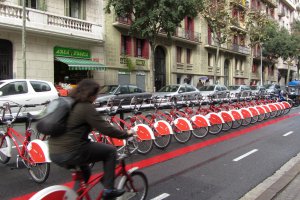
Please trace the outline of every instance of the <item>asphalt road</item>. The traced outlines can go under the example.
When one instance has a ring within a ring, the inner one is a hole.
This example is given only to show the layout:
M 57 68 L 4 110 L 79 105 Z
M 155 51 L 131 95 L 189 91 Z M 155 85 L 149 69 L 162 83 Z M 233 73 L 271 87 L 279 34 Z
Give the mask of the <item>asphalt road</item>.
M 179 144 L 174 140 L 167 150 L 163 151 L 154 148 L 152 152 L 145 156 L 141 155 L 137 155 L 127 160 L 130 162 L 142 161 L 146 167 L 141 170 L 148 176 L 150 186 L 149 190 L 148 199 L 156 200 L 165 199 L 179 200 L 190 199 L 234 200 L 238 199 L 265 179 L 270 176 L 285 163 L 300 152 L 300 135 L 297 130 L 300 128 L 299 123 L 299 109 L 294 109 L 288 114 L 289 118 L 280 117 L 274 120 L 269 120 L 228 132 L 223 132 L 217 136 L 210 135 L 203 140 L 194 138 L 186 144 Z M 0 165 L 0 199 L 10 199 L 30 193 L 51 185 L 69 182 L 71 179 L 69 171 L 52 164 L 49 178 L 44 184 L 38 185 L 32 181 L 26 169 L 19 169 L 11 170 L 10 168 L 15 165 L 15 159 L 13 158 L 8 165 Z M 93 169 L 95 173 L 101 170 L 101 164 L 97 164 Z M 152 158 L 151 162 L 148 160 Z

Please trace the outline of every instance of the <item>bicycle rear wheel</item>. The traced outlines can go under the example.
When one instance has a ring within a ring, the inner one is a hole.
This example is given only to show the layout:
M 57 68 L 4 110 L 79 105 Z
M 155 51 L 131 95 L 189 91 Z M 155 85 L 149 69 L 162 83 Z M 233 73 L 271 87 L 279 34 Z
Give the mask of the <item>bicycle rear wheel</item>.
M 6 153 L 8 150 L 9 146 L 8 145 L 8 141 L 6 141 L 10 139 L 2 133 L 0 133 L 0 163 L 5 164 L 9 162 L 10 158 L 10 157 L 7 156 Z
M 138 153 L 142 154 L 146 154 L 150 152 L 152 150 L 153 146 L 153 140 L 138 140 L 136 144 L 137 145 L 137 149 Z
M 251 122 L 249 123 L 253 124 L 257 122 L 259 118 L 259 115 L 255 115 L 257 116 L 253 116 L 251 119 Z
M 177 142 L 178 141 L 179 143 L 183 143 L 181 144 L 185 143 L 189 141 L 191 137 L 192 131 L 181 131 L 172 129 L 174 130 L 174 136 Z
M 260 122 L 264 120 L 265 119 L 265 115 L 266 115 L 264 112 L 262 115 L 261 113 L 258 117 L 258 122 Z
M 164 149 L 168 147 L 171 142 L 171 137 L 170 133 L 169 135 L 163 135 L 155 134 L 155 138 L 154 143 L 156 147 L 160 149 Z
M 139 171 L 135 171 L 130 174 L 130 176 L 125 181 L 118 189 L 125 189 L 126 192 L 120 197 L 116 199 L 118 200 L 122 199 L 139 200 L 145 200 L 147 196 L 148 190 L 148 181 L 146 176 L 143 172 Z
M 192 130 L 192 134 L 197 138 L 205 138 L 203 137 L 207 136 L 208 132 L 208 127 L 193 127 L 194 129 Z
M 36 183 L 42 183 L 46 181 L 49 175 L 50 171 L 50 163 L 33 163 L 35 164 L 30 164 L 28 170 L 30 175 Z
M 231 129 L 233 125 L 233 121 L 229 121 L 231 122 L 227 122 L 223 123 L 222 128 L 223 131 L 227 131 Z
M 221 132 L 222 130 L 223 124 L 212 124 L 209 128 L 209 133 L 215 135 Z
M 252 117 L 247 117 L 249 118 L 244 118 L 242 121 L 242 125 L 245 126 L 249 125 L 251 123 L 252 119 Z
M 236 129 L 240 127 L 242 124 L 242 119 L 237 120 L 233 121 L 233 124 L 232 129 Z

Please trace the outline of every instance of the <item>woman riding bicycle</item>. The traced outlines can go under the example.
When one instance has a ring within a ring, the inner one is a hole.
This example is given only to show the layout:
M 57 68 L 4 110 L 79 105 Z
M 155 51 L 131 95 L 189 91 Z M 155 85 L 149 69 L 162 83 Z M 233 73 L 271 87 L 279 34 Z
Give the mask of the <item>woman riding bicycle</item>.
M 91 174 L 88 164 L 100 161 L 103 161 L 104 175 L 102 183 L 105 189 L 103 195 L 104 199 L 108 199 L 120 196 L 126 191 L 120 190 L 114 188 L 114 173 L 116 162 L 117 152 L 115 147 L 109 144 L 90 142 L 88 136 L 92 129 L 95 129 L 102 133 L 111 137 L 122 139 L 132 136 L 132 131 L 122 131 L 112 126 L 96 111 L 92 103 L 93 103 L 97 96 L 98 91 L 100 87 L 99 84 L 92 80 L 85 79 L 80 82 L 77 87 L 72 90 L 69 96 L 75 100 L 75 103 L 68 117 L 67 124 L 67 130 L 64 134 L 54 137 L 49 138 L 49 147 L 50 157 L 53 162 L 63 167 L 72 167 L 79 166 L 82 171 L 84 179 L 87 182 Z

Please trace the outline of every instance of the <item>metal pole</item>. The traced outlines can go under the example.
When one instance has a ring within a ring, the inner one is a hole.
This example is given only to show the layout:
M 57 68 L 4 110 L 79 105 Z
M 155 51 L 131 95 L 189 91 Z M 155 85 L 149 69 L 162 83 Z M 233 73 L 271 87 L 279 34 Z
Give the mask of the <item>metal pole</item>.
M 260 47 L 261 53 L 260 51 L 261 55 L 261 59 L 260 57 L 261 61 L 260 59 L 261 63 L 261 84 L 259 85 L 263 85 L 263 71 L 262 58 L 262 42 L 260 45 L 261 49 Z
M 26 7 L 25 2 L 26 4 L 25 0 L 23 0 L 23 14 L 22 18 L 23 22 L 22 29 L 22 55 L 23 53 L 22 58 L 24 74 L 24 78 L 25 80 L 27 76 L 26 75 L 26 70 L 27 72 L 26 67 Z

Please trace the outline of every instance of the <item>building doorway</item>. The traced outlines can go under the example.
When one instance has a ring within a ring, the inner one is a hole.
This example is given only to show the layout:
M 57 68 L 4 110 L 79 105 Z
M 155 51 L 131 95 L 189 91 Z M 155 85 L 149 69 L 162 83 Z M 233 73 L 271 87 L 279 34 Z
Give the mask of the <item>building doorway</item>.
M 8 40 L 0 39 L 0 80 L 8 79 L 12 79 L 13 77 L 13 72 L 12 65 L 13 59 L 12 61 L 13 56 L 12 47 L 12 43 Z
M 158 46 L 155 50 L 154 68 L 154 74 L 155 86 L 155 90 L 157 91 L 161 88 L 166 85 L 166 59 L 165 50 L 160 46 Z
M 230 63 L 229 59 L 226 59 L 224 63 L 224 84 L 225 86 L 229 86 L 229 67 Z

